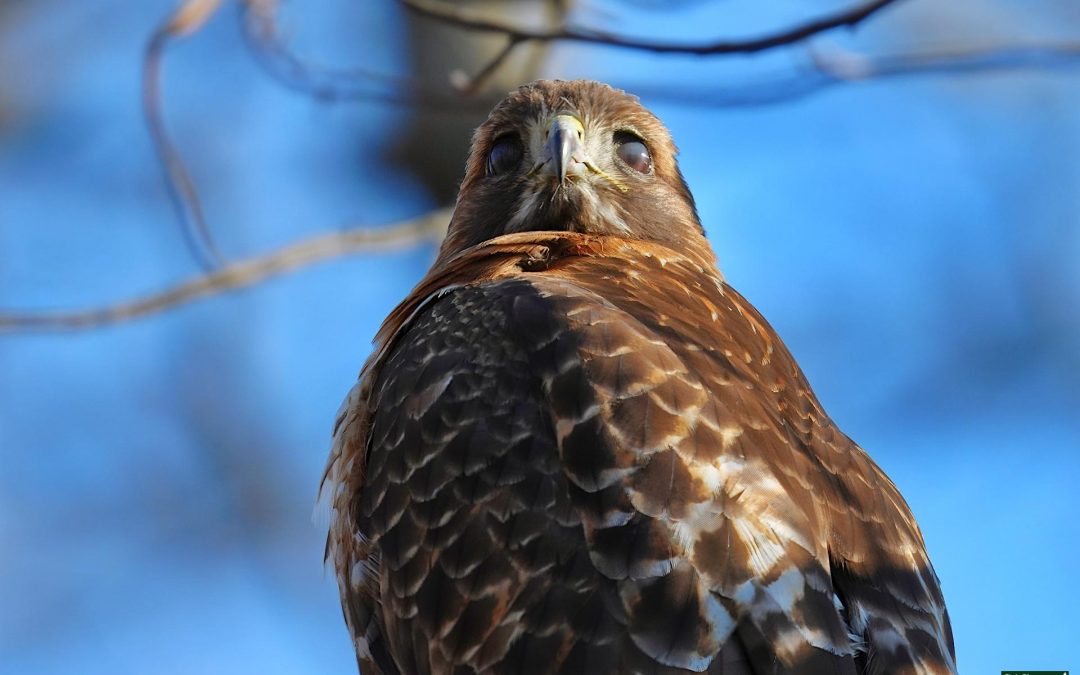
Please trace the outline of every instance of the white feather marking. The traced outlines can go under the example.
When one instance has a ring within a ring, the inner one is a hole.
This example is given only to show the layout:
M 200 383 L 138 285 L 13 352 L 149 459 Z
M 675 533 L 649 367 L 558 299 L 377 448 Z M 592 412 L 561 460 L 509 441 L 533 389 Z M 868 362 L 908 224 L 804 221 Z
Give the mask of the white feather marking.
M 846 609 L 838 595 L 834 593 L 832 597 L 834 606 L 841 615 L 849 618 L 846 625 L 847 633 L 852 653 L 867 653 L 867 646 L 864 633 L 856 628 L 854 618 L 855 611 L 849 613 Z
M 687 464 L 692 475 L 702 481 L 709 493 L 716 496 L 723 488 L 725 476 L 723 472 L 715 465 L 698 462 Z
M 538 190 L 526 193 L 523 200 L 519 200 L 517 208 L 507 225 L 506 232 L 516 232 L 523 228 L 528 221 L 533 217 L 543 194 Z
M 752 604 L 757 592 L 757 588 L 754 581 L 750 580 L 743 583 L 736 587 L 732 595 L 732 599 L 740 605 L 744 607 L 748 607 Z
M 695 541 L 699 531 L 694 522 L 693 523 L 686 519 L 678 521 L 671 522 L 671 529 L 673 540 L 681 552 L 687 556 L 691 556 Z
M 750 565 L 756 575 L 763 576 L 769 572 L 785 555 L 784 546 L 770 533 L 763 531 L 756 519 L 752 521 L 742 518 L 736 518 L 731 521 L 737 534 L 746 546 L 750 554 Z
M 712 636 L 718 646 L 723 645 L 734 630 L 736 626 L 735 620 L 714 594 L 705 590 L 705 613 L 706 617 L 713 628 Z
M 589 212 L 594 213 L 599 224 L 606 224 L 624 234 L 630 233 L 630 229 L 615 207 L 610 201 L 599 198 L 592 186 L 586 183 L 578 191 L 588 203 Z
M 602 410 L 598 404 L 594 403 L 583 411 L 581 415 L 577 417 L 560 417 L 556 423 L 556 432 L 558 441 L 562 443 L 578 424 L 594 417 Z
M 724 450 L 729 450 L 736 440 L 742 435 L 743 431 L 741 427 L 735 426 L 728 426 L 721 429 L 721 436 Z
M 438 398 L 443 394 L 455 375 L 455 371 L 450 371 L 438 380 L 415 394 L 408 402 L 409 413 L 416 416 L 421 416 L 426 413 Z
M 763 595 L 756 597 L 751 613 L 755 621 L 761 623 L 768 621 L 769 617 L 779 612 L 792 618 L 797 613 L 796 605 L 804 598 L 808 584 L 805 576 L 798 569 L 792 568 L 787 570 L 771 583 L 762 587 Z M 853 648 L 849 641 L 836 645 L 822 628 L 809 626 L 794 620 L 791 626 L 785 627 L 771 643 L 778 647 L 778 651 L 786 653 L 794 659 L 806 644 L 837 654 L 845 655 L 853 653 Z
M 782 610 L 789 614 L 794 611 L 795 604 L 805 596 L 806 580 L 800 571 L 795 568 L 789 568 L 773 582 L 765 586 L 766 590 Z
M 354 589 L 358 589 L 363 585 L 367 578 L 368 574 L 363 561 L 355 561 L 350 569 L 349 576 L 349 585 Z

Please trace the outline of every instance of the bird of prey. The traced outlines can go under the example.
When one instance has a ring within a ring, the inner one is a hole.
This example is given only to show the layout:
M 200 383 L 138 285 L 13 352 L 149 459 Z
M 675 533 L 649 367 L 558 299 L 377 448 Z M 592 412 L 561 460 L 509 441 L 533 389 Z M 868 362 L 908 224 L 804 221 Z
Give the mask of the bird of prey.
M 603 84 L 583 81 L 539 81 L 510 92 L 476 131 L 448 234 L 430 272 L 384 322 L 373 353 L 339 412 L 323 488 L 334 512 L 326 555 L 336 568 L 344 614 L 363 675 L 581 673 L 844 674 L 935 675 L 955 672 L 954 642 L 940 587 L 912 513 L 890 479 L 824 412 L 794 360 L 770 325 L 719 273 L 666 127 L 633 97 Z

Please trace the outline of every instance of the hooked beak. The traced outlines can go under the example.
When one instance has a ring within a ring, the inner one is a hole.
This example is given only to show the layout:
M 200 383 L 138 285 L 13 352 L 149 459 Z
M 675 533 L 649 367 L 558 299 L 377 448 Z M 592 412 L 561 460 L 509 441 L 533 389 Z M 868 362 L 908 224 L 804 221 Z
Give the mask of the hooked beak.
M 559 114 L 551 122 L 544 148 L 544 172 L 557 178 L 560 184 L 565 184 L 567 174 L 578 174 L 585 170 L 587 158 L 584 145 L 584 128 L 580 120 L 569 114 Z

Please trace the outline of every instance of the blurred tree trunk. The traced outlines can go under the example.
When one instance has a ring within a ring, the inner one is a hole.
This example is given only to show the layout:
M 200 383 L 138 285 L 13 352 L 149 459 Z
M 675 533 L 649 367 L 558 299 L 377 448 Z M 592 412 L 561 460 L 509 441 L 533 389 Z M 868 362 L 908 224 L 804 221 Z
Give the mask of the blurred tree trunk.
M 504 96 L 509 89 L 539 78 L 550 45 L 538 43 L 520 44 L 509 59 L 502 64 L 481 90 L 463 102 L 459 110 L 412 109 L 410 122 L 397 142 L 388 149 L 389 161 L 418 177 L 439 204 L 448 204 L 454 200 L 462 176 L 472 133 L 486 116 L 486 111 Z M 471 75 L 483 68 L 505 44 L 505 38 L 498 35 L 464 30 L 417 16 L 410 12 L 407 17 L 410 48 L 411 73 L 425 90 L 452 97 L 457 95 L 450 83 L 450 73 L 456 69 Z M 479 0 L 467 3 L 470 8 L 528 25 L 548 25 L 558 23 L 570 8 L 572 0 Z

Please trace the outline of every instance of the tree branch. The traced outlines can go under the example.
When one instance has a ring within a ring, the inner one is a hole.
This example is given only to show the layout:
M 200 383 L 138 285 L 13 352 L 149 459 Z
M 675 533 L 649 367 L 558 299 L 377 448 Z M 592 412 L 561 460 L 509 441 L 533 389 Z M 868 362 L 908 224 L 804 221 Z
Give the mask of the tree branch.
M 0 314 L 0 333 L 32 333 L 73 331 L 99 328 L 159 313 L 187 303 L 239 289 L 318 263 L 353 254 L 395 249 L 442 240 L 453 209 L 443 208 L 406 222 L 375 229 L 353 229 L 305 240 L 266 255 L 232 263 L 218 270 L 159 292 L 104 307 L 66 312 L 16 313 Z
M 505 44 L 488 63 L 476 73 L 471 76 L 461 70 L 455 70 L 451 72 L 451 83 L 460 94 L 468 95 L 478 92 L 497 70 L 510 56 L 521 41 L 510 36 Z
M 165 48 L 175 39 L 185 37 L 197 32 L 219 9 L 222 0 L 187 0 L 155 30 L 145 50 L 143 64 L 142 103 L 151 138 L 164 170 L 166 186 L 183 229 L 189 248 L 202 267 L 210 272 L 224 264 L 224 259 L 211 236 L 194 183 L 179 153 L 170 139 L 165 126 L 161 102 L 162 61 Z
M 506 44 L 481 70 L 471 76 L 459 70 L 451 71 L 451 84 L 463 97 L 451 97 L 426 91 L 419 84 L 407 77 L 389 75 L 361 69 L 331 69 L 309 63 L 294 53 L 281 36 L 277 21 L 278 0 L 240 0 L 244 18 L 244 34 L 260 65 L 273 77 L 286 86 L 321 100 L 371 100 L 400 105 L 420 105 L 436 109 L 459 109 L 469 101 L 468 96 L 477 92 L 506 61 L 518 45 L 532 41 L 574 41 L 655 52 L 706 55 L 753 53 L 802 41 L 820 33 L 843 27 L 852 27 L 898 0 L 876 0 L 762 37 L 695 45 L 637 41 L 595 29 L 564 26 L 558 29 L 539 29 L 498 20 L 440 0 L 401 0 L 405 7 L 423 16 L 467 30 L 504 33 Z
M 257 62 L 270 76 L 285 86 L 323 101 L 358 99 L 384 101 L 401 104 L 411 103 L 409 93 L 414 85 L 410 77 L 390 75 L 360 68 L 338 69 L 310 63 L 291 50 L 282 34 L 278 22 L 278 0 L 240 0 L 243 35 Z
M 892 78 L 958 74 L 976 74 L 1029 69 L 1048 70 L 1080 67 L 1080 43 L 1065 43 L 1054 45 L 1015 45 L 965 50 L 946 50 L 909 54 L 883 55 L 868 55 L 831 48 L 825 50 L 808 48 L 809 66 L 797 71 L 758 78 L 750 82 L 727 84 L 703 91 L 699 86 L 684 88 L 668 83 L 659 86 L 645 82 L 628 82 L 619 84 L 647 99 L 657 99 L 688 106 L 701 107 L 758 107 L 789 103 L 821 92 L 838 85 L 850 85 Z
M 1048 68 L 1080 65 L 1080 43 L 1064 43 L 1053 45 L 1013 45 L 965 50 L 944 50 L 910 54 L 869 56 L 833 48 L 826 50 L 808 48 L 815 70 L 837 81 L 856 81 L 915 74 L 980 72 L 1030 68 Z
M 451 213 L 445 208 L 415 220 L 379 229 L 357 229 L 302 241 L 264 256 L 224 265 L 204 220 L 195 186 L 164 127 L 160 97 L 161 63 L 164 50 L 171 41 L 193 34 L 220 8 L 221 0 L 188 0 L 153 33 L 144 58 L 143 102 L 151 134 L 165 170 L 167 183 L 192 249 L 210 273 L 157 293 L 105 307 L 79 311 L 0 314 L 0 332 L 55 332 L 99 328 L 155 314 L 183 304 L 241 288 L 336 257 L 441 240 Z M 1012 46 L 966 51 L 944 51 L 892 56 L 867 56 L 839 50 L 821 51 L 807 46 L 811 69 L 788 76 L 725 91 L 721 99 L 695 90 L 684 101 L 694 105 L 762 105 L 795 99 L 836 84 L 907 75 L 1080 65 L 1080 42 L 1055 45 Z M 401 0 L 411 10 L 465 29 L 504 33 L 508 42 L 474 77 L 457 74 L 459 90 L 467 94 L 479 88 L 521 42 L 565 40 L 657 52 L 692 54 L 749 53 L 796 43 L 834 28 L 853 26 L 897 0 L 878 0 L 770 35 L 747 40 L 694 45 L 640 42 L 589 29 L 568 27 L 552 30 L 531 29 L 486 18 L 439 0 Z M 331 71 L 314 67 L 294 55 L 282 39 L 276 25 L 277 0 L 239 0 L 245 15 L 246 33 L 256 50 L 278 65 L 267 69 L 284 83 L 320 98 L 337 98 L 338 78 L 390 86 L 386 92 L 356 89 L 353 96 L 409 104 L 432 103 L 435 99 L 409 85 L 409 80 L 362 71 Z M 460 108 L 468 99 L 442 97 L 441 103 Z M 666 87 L 653 95 L 678 99 L 679 93 Z M 647 85 L 633 88 L 642 94 L 649 89 Z
M 816 35 L 839 28 L 854 26 L 899 0 L 874 0 L 773 33 L 754 38 L 716 41 L 702 44 L 683 44 L 637 40 L 590 28 L 567 26 L 554 29 L 539 29 L 495 19 L 442 0 L 400 0 L 407 8 L 423 16 L 468 30 L 503 33 L 513 42 L 541 41 L 571 41 L 658 53 L 701 55 L 750 54 L 800 42 Z
M 481 115 L 489 110 L 488 102 L 452 93 L 429 91 L 414 78 L 406 75 L 394 75 L 358 68 L 336 68 L 310 62 L 292 50 L 283 36 L 277 20 L 278 0 L 240 0 L 243 25 L 243 35 L 256 63 L 272 78 L 284 87 L 324 102 L 349 101 L 375 102 L 393 105 L 421 107 L 430 111 L 456 113 L 471 111 Z

